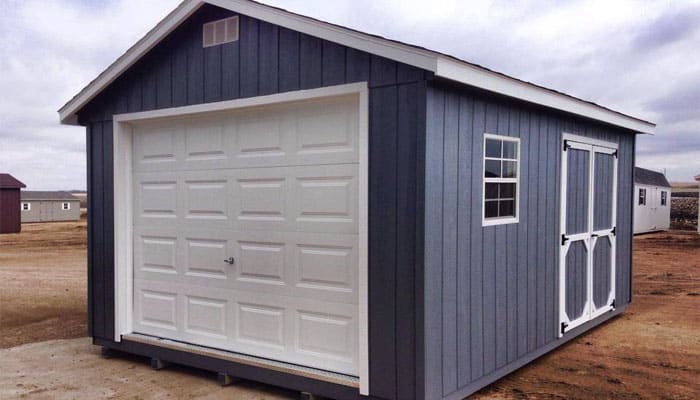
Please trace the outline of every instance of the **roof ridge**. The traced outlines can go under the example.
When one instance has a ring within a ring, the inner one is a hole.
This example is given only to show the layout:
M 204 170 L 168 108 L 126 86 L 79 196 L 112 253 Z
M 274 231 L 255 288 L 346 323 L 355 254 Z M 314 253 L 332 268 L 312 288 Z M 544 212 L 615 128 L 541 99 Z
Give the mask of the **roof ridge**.
M 441 52 L 354 29 L 251 0 L 185 0 L 143 37 L 118 58 L 75 96 L 59 109 L 60 121 L 66 124 L 78 124 L 77 113 L 86 105 L 202 6 L 209 4 L 260 20 L 389 59 L 434 73 L 435 77 L 446 79 L 509 97 L 606 123 L 636 132 L 654 133 L 655 124 L 568 94 L 504 74 Z

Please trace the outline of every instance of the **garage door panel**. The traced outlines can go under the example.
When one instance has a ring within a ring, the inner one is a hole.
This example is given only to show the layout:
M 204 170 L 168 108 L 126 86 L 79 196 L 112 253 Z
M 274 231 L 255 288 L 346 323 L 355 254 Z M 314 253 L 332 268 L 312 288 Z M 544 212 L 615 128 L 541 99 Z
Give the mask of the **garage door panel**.
M 296 249 L 297 253 L 297 286 L 308 289 L 326 291 L 337 293 L 353 293 L 355 289 L 354 284 L 356 277 L 354 266 L 358 263 L 354 246 L 321 245 L 299 244 Z
M 177 238 L 174 236 L 154 236 L 144 235 L 138 237 L 138 242 L 135 248 L 136 265 L 140 266 L 139 270 L 161 274 L 177 274 L 177 267 L 176 263 L 177 255 Z
M 224 260 L 228 259 L 230 253 L 229 248 L 228 241 L 224 239 L 198 238 L 188 237 L 184 239 L 184 275 L 190 277 L 198 277 L 217 280 L 225 280 L 229 279 L 230 270 Z
M 179 121 L 173 120 L 171 121 L 159 121 L 142 123 L 133 126 L 133 162 L 135 171 L 147 171 L 172 170 L 178 164 L 180 143 L 182 136 L 183 126 Z
M 235 222 L 232 227 L 239 230 L 294 231 L 340 233 L 358 233 L 357 217 L 358 203 L 358 168 L 356 164 L 340 165 L 262 168 L 236 171 L 233 193 Z
M 285 346 L 285 320 L 286 310 L 280 307 L 241 302 L 237 304 L 237 339 L 242 342 L 257 346 L 271 347 L 280 350 L 284 350 Z
M 157 174 L 159 175 L 141 176 L 135 176 L 134 181 L 134 211 L 135 221 L 143 221 L 148 224 L 155 223 L 162 223 L 169 224 L 178 217 L 178 186 L 177 177 L 173 174 Z
M 339 99 L 326 100 L 316 104 L 312 102 L 299 107 L 298 130 L 295 155 L 297 159 L 310 158 L 317 163 L 327 163 L 338 162 L 339 158 L 344 162 L 355 161 L 359 158 L 358 153 L 357 133 L 359 129 L 359 117 L 356 107 L 348 107 L 348 98 L 337 98 Z
M 228 306 L 229 302 L 225 299 L 217 299 L 215 298 L 185 295 L 184 320 L 184 333 L 193 335 L 209 337 L 213 339 L 224 340 L 227 338 L 227 314 L 229 313 Z
M 357 96 L 339 97 L 135 124 L 133 146 L 134 331 L 140 333 L 348 374 L 358 374 L 359 158 L 359 116 Z
M 327 314 L 328 313 L 317 313 L 305 310 L 298 310 L 296 325 L 297 327 L 298 347 L 300 351 L 313 357 L 332 360 L 338 360 L 346 362 L 352 362 L 355 342 L 353 332 L 353 322 L 352 318 L 348 316 Z
M 232 166 L 256 167 L 288 164 L 289 147 L 287 143 L 288 137 L 296 134 L 295 127 L 287 110 L 280 107 L 276 109 L 258 110 L 238 116 L 236 123 L 235 141 L 233 151 L 234 157 Z
M 225 161 L 228 157 L 226 153 L 227 145 L 227 134 L 230 132 L 231 124 L 228 117 L 223 116 L 219 118 L 202 117 L 196 118 L 189 118 L 181 122 L 184 128 L 184 146 L 185 166 L 190 166 L 196 162 L 209 161 L 204 165 L 209 168 L 213 168 L 216 164 L 224 168 L 228 166 L 220 161 Z
M 297 232 L 234 231 L 223 229 L 183 229 L 177 234 L 172 229 L 151 227 L 147 228 L 136 228 L 134 232 L 134 273 L 136 278 L 154 280 L 274 294 L 297 295 L 327 302 L 340 302 L 358 304 L 357 283 L 358 243 L 357 236 L 342 234 L 320 234 Z M 230 257 L 234 257 L 234 266 L 224 262 Z
M 236 170 L 234 173 L 232 194 L 233 198 L 232 212 L 234 216 L 233 228 L 241 230 L 289 231 L 293 229 L 292 223 L 288 217 L 290 210 L 290 190 L 289 179 L 290 173 L 289 168 L 276 168 L 259 168 L 244 170 Z
M 211 221 L 220 221 L 225 226 L 229 216 L 228 206 L 230 197 L 228 179 L 220 173 L 213 173 L 207 178 L 203 177 L 186 177 L 182 183 L 184 195 L 185 218 L 189 220 L 204 220 L 209 226 Z
M 136 331 L 169 337 L 177 336 L 179 330 L 178 323 L 178 314 L 179 308 L 177 303 L 178 295 L 174 287 L 157 289 L 135 285 L 134 292 L 134 330 Z
M 294 104 L 272 106 L 229 113 L 214 113 L 203 116 L 153 121 L 133 125 L 134 170 L 138 172 L 147 171 L 178 171 L 216 169 L 351 163 L 359 161 L 359 148 L 358 144 L 359 118 L 356 96 L 342 96 L 333 98 Z
M 295 174 L 294 199 L 295 231 L 319 232 L 358 233 L 359 225 L 357 220 L 358 214 L 358 168 L 356 164 L 337 165 L 322 167 L 306 167 Z
M 357 368 L 356 350 L 357 346 L 357 306 L 339 303 L 321 304 L 314 300 L 256 292 L 236 291 L 185 284 L 181 284 L 135 279 L 135 332 L 221 348 L 237 352 L 295 363 L 315 366 L 322 369 L 352 374 Z
M 276 285 L 274 286 L 286 285 L 285 279 L 286 275 L 286 243 L 267 240 L 265 241 L 252 241 L 238 240 L 236 244 L 239 253 L 236 278 L 239 281 L 258 283 L 261 285 Z

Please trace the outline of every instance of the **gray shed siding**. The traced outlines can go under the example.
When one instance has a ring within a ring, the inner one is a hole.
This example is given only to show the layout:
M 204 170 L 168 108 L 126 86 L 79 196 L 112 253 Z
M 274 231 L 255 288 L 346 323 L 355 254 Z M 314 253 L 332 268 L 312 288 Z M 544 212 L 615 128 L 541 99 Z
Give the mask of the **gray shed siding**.
M 420 311 L 421 287 L 415 276 L 422 276 L 422 190 L 425 126 L 427 75 L 424 71 L 240 15 L 240 41 L 202 49 L 201 23 L 235 15 L 231 12 L 206 4 L 80 112 L 78 121 L 87 126 L 89 227 L 88 265 L 89 331 L 98 343 L 116 348 L 144 349 L 136 344 L 119 344 L 114 342 L 114 265 L 112 123 L 114 114 L 211 102 L 355 82 L 367 81 L 369 86 L 369 194 L 369 326 L 371 395 L 378 399 L 414 399 L 421 390 L 416 384 L 420 363 Z M 338 398 L 356 398 L 357 390 L 338 390 L 331 392 L 328 384 L 318 384 L 316 393 Z M 220 360 L 197 360 L 197 366 L 213 370 L 222 370 Z M 171 352 L 161 353 L 176 358 L 169 361 L 189 363 L 194 357 Z M 302 384 L 302 378 L 284 380 L 291 388 Z M 263 382 L 269 373 L 257 370 Z M 314 389 L 305 384 L 301 388 Z
M 479 91 L 432 83 L 428 88 L 427 111 L 425 206 L 425 311 L 425 391 L 427 399 L 460 399 L 622 310 L 630 301 L 632 227 L 630 206 L 631 202 L 635 138 L 633 133 L 567 115 L 485 94 Z M 619 143 L 617 238 L 616 312 L 590 322 L 558 339 L 559 311 L 558 272 L 559 254 L 561 135 L 565 132 Z M 484 132 L 521 138 L 520 221 L 516 224 L 482 227 L 482 170 L 483 136 Z
M 30 203 L 30 210 L 21 210 L 21 219 L 22 223 L 46 222 L 77 221 L 80 217 L 80 204 L 79 200 L 35 200 L 23 199 L 20 203 Z M 62 210 L 62 204 L 66 202 L 70 204 L 70 210 Z

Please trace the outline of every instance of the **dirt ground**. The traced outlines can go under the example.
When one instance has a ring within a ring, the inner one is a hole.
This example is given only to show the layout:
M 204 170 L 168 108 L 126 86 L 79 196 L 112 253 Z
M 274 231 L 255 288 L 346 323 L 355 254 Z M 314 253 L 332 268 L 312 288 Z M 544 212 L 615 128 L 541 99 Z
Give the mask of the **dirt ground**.
M 87 327 L 86 288 L 86 232 L 87 228 L 86 219 L 76 222 L 23 224 L 21 234 L 0 234 L 0 349 L 27 343 L 63 338 L 73 338 L 85 336 Z
M 161 371 L 151 371 L 146 359 L 130 356 L 103 359 L 85 336 L 86 329 L 85 238 L 86 228 L 84 220 L 78 223 L 64 223 L 24 225 L 20 235 L 0 235 L 0 399 L 93 399 L 102 398 L 125 399 L 297 399 L 298 394 L 269 386 L 247 382 L 224 388 L 218 387 L 214 374 L 184 367 L 174 367 Z M 624 314 L 475 394 L 475 399 L 700 399 L 700 235 L 680 231 L 639 236 L 635 238 L 633 303 Z

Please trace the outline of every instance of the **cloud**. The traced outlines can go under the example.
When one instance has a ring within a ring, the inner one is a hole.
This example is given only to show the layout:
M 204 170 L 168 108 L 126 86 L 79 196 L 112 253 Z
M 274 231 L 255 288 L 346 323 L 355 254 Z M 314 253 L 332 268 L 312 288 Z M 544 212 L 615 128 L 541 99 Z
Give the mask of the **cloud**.
M 680 9 L 677 4 L 661 15 L 648 25 L 639 31 L 638 35 L 634 41 L 635 47 L 647 51 L 654 48 L 668 45 L 686 38 L 691 33 L 700 27 L 700 6 L 696 4 L 687 5 Z
M 0 3 L 0 91 L 0 159 L 0 171 L 11 173 L 35 190 L 82 189 L 86 188 L 85 143 L 85 128 L 79 127 L 59 126 L 56 110 L 60 107 L 177 5 L 171 1 L 147 1 L 128 0 L 100 3 L 99 7 L 92 3 L 72 0 L 43 1 L 39 0 L 10 0 Z
M 327 0 L 264 0 L 269 4 L 332 22 L 441 51 L 529 81 L 559 90 L 646 119 L 659 122 L 658 135 L 639 137 L 638 160 L 655 169 L 667 168 L 671 180 L 683 180 L 700 171 L 700 109 L 698 97 L 700 85 L 700 2 L 674 3 L 658 0 L 644 2 L 595 0 L 514 2 L 498 0 L 434 0 L 429 7 L 419 0 L 336 0 L 330 7 Z M 104 2 L 81 0 L 5 0 L 0 3 L 0 111 L 0 171 L 13 173 L 34 189 L 68 189 L 85 187 L 84 127 L 59 127 L 56 110 L 141 37 L 178 4 L 180 0 L 112 0 Z
M 661 114 L 661 118 L 660 122 L 666 122 L 683 121 L 695 119 L 700 120 L 700 75 L 687 82 L 681 82 L 671 93 L 667 93 L 654 99 L 648 103 L 648 107 L 653 109 Z

